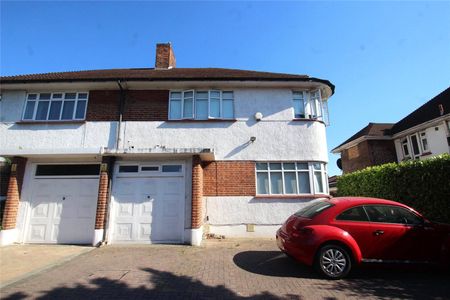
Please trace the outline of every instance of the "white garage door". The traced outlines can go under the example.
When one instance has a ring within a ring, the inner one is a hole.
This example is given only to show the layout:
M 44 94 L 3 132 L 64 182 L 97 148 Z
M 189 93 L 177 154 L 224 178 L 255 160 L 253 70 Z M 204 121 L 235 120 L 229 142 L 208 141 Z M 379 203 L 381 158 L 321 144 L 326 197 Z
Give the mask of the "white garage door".
M 77 175 L 79 178 L 69 178 L 70 175 L 55 176 L 54 172 L 40 176 L 39 168 L 33 181 L 31 197 L 31 210 L 28 221 L 28 228 L 26 234 L 26 242 L 31 243 L 50 243 L 73 244 L 91 244 L 94 234 L 96 209 L 98 189 L 98 177 L 87 176 L 81 178 L 84 175 Z M 68 168 L 74 169 L 70 166 L 62 172 L 64 174 L 71 173 Z M 54 165 L 50 165 L 52 170 L 59 169 Z M 95 172 L 99 165 L 95 165 L 93 171 Z M 78 171 L 84 167 L 77 166 Z M 65 167 L 60 167 L 60 171 Z
M 113 215 L 112 220 L 113 224 L 112 241 L 118 243 L 132 242 L 137 243 L 179 243 L 183 241 L 184 221 L 184 178 L 182 165 L 140 166 L 120 166 L 124 172 L 119 172 L 114 182 L 113 194 L 114 198 Z M 124 175 L 132 177 L 119 177 Z

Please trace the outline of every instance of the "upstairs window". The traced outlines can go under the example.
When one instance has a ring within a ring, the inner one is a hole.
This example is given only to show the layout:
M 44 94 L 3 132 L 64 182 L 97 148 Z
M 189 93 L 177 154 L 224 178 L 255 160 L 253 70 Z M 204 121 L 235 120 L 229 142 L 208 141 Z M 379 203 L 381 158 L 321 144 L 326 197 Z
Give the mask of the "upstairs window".
M 61 121 L 80 120 L 84 120 L 85 117 L 88 99 L 88 92 L 69 92 L 65 93 L 61 92 L 55 93 L 28 93 L 23 114 L 23 120 L 40 121 Z
M 326 125 L 329 125 L 328 106 L 326 101 L 322 101 L 320 89 L 313 91 L 293 91 L 293 98 L 294 118 L 305 119 L 314 119 L 324 121 Z
M 169 107 L 169 120 L 176 120 L 189 119 L 196 120 L 221 119 L 234 119 L 234 96 L 232 91 L 208 90 L 187 90 L 185 91 L 174 91 L 170 92 Z

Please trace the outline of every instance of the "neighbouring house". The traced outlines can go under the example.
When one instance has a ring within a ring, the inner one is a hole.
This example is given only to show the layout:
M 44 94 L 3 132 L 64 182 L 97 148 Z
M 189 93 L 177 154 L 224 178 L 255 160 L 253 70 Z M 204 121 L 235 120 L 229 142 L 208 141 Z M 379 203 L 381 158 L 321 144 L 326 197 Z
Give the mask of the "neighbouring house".
M 386 124 L 370 123 L 357 133 L 331 151 L 336 154 L 340 152 L 343 173 L 347 173 L 362 169 L 369 166 L 378 165 L 390 162 L 398 162 L 411 159 L 422 159 L 445 153 L 450 153 L 450 87 L 438 95 L 430 100 L 398 122 L 394 124 Z
M 0 155 L 12 161 L 1 237 L 3 243 L 67 243 L 72 244 L 125 243 L 187 243 L 198 245 L 205 234 L 233 237 L 273 237 L 277 228 L 291 214 L 314 199 L 328 196 L 326 127 L 328 114 L 327 103 L 335 88 L 329 81 L 308 76 L 217 68 L 176 68 L 174 52 L 170 44 L 157 44 L 155 68 L 97 70 L 10 76 L 1 77 Z
M 389 134 L 389 131 L 394 124 L 387 123 L 383 124 L 379 123 L 369 123 L 369 124 L 344 142 L 332 150 L 333 153 L 341 153 L 341 166 L 344 173 L 348 173 L 365 168 L 369 166 L 377 165 L 386 163 L 396 161 L 395 147 Z

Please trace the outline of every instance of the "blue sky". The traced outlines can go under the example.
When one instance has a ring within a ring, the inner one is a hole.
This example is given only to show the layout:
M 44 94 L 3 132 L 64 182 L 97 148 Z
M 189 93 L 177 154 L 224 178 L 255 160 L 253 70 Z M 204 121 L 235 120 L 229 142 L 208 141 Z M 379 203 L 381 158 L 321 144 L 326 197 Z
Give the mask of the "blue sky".
M 370 122 L 396 122 L 450 85 L 450 2 L 365 2 L 164 2 L 17 2 L 1 1 L 0 54 L 1 75 L 91 69 L 131 67 L 154 67 L 154 43 L 171 41 L 175 50 L 178 67 L 223 67 L 303 74 L 331 80 L 336 86 L 336 93 L 330 100 L 330 113 L 331 125 L 327 130 L 329 151 Z M 329 174 L 340 174 L 335 162 L 338 156 L 330 154 Z

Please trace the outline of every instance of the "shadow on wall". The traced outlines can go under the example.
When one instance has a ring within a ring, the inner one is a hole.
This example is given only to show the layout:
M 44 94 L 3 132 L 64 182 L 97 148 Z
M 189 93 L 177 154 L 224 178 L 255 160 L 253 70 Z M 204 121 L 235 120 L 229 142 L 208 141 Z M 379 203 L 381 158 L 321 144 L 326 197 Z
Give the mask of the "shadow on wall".
M 444 299 L 448 298 L 449 289 L 447 282 L 450 282 L 450 274 L 444 270 L 438 270 L 434 267 L 426 266 L 391 266 L 367 265 L 354 270 L 350 274 L 348 278 L 341 280 L 320 280 L 320 289 L 326 289 L 334 292 L 338 291 L 343 293 L 343 295 L 361 298 L 365 297 L 386 298 L 390 299 L 394 298 L 407 299 Z M 235 265 L 248 272 L 264 276 L 285 277 L 289 277 L 301 279 L 321 279 L 311 267 L 299 263 L 279 251 L 245 251 L 236 254 L 233 258 Z
M 125 271 L 120 280 L 113 280 L 105 278 L 95 278 L 84 284 L 80 283 L 72 287 L 59 287 L 52 290 L 46 291 L 40 296 L 34 299 L 63 299 L 67 300 L 74 299 L 256 299 L 270 299 L 281 299 L 267 292 L 247 297 L 239 296 L 233 291 L 222 285 L 214 286 L 208 286 L 199 281 L 187 276 L 182 276 L 176 275 L 170 272 L 161 271 L 150 268 L 141 269 L 147 278 L 141 278 L 139 286 L 135 287 L 130 286 L 126 283 L 126 275 L 129 273 Z M 25 292 L 18 292 L 2 299 L 15 300 L 30 298 Z
M 230 158 L 235 155 L 242 151 L 248 147 L 253 144 L 253 142 L 249 140 L 244 143 L 236 147 L 231 151 L 227 154 L 226 153 L 225 158 Z

